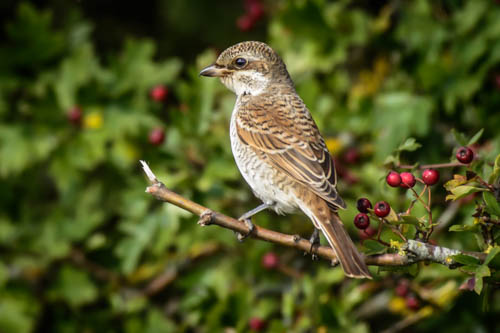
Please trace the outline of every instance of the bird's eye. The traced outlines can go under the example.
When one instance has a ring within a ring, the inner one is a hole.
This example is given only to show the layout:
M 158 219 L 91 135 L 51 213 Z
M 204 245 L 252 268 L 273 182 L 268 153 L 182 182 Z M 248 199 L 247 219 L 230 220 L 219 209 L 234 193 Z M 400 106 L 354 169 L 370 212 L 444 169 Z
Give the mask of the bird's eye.
M 240 68 L 244 67 L 247 63 L 247 60 L 243 58 L 237 58 L 235 61 L 235 65 Z

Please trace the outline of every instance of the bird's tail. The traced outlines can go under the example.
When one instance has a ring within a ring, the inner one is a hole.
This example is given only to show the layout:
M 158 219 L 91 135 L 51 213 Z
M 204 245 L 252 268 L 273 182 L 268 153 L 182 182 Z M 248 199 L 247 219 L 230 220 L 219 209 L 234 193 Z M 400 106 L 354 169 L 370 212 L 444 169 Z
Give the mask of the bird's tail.
M 366 265 L 362 256 L 357 249 L 346 231 L 340 218 L 337 213 L 329 209 L 329 208 L 325 202 L 321 202 L 315 205 L 315 209 L 312 210 L 314 223 L 316 227 L 320 229 L 328 241 L 328 242 L 337 256 L 346 276 L 354 278 L 365 278 L 372 279 L 371 275 Z M 319 197 L 317 201 L 322 200 Z

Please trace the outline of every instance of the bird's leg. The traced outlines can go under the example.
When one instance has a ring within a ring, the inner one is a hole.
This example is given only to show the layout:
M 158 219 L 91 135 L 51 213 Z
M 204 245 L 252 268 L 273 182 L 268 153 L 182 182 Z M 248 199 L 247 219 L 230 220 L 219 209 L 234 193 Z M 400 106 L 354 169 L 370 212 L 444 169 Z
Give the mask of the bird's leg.
M 272 205 L 264 203 L 257 207 L 247 212 L 241 216 L 238 220 L 243 221 L 247 227 L 248 227 L 249 231 L 246 235 L 239 233 L 237 235 L 238 241 L 242 241 L 246 238 L 254 231 L 255 227 L 252 222 L 251 219 L 252 216 L 270 207 Z
M 315 247 L 319 246 L 320 244 L 320 238 L 319 229 L 317 229 L 315 228 L 309 240 L 311 244 L 310 250 L 309 253 L 311 254 L 312 258 L 312 260 L 316 260 L 317 259 L 317 255 L 313 252 Z

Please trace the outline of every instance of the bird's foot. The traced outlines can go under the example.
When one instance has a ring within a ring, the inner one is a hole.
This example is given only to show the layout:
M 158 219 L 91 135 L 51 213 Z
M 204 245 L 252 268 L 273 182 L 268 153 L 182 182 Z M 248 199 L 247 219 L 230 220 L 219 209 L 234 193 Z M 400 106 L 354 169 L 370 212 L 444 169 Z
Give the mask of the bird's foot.
M 248 229 L 248 231 L 246 234 L 238 233 L 237 234 L 237 239 L 241 242 L 243 242 L 246 238 L 252 234 L 255 229 L 255 227 L 250 218 L 247 218 L 243 219 L 239 219 L 244 222 Z
M 197 223 L 201 226 L 206 226 L 211 224 L 215 214 L 212 210 L 208 209 L 201 214 L 199 219 Z
M 304 253 L 304 256 L 310 254 L 313 261 L 318 259 L 318 255 L 315 253 L 315 249 L 320 245 L 319 229 L 315 229 L 309 240 L 311 244 L 309 251 Z
M 334 267 L 338 266 L 340 262 L 339 261 L 338 259 L 335 259 L 331 260 L 331 266 Z

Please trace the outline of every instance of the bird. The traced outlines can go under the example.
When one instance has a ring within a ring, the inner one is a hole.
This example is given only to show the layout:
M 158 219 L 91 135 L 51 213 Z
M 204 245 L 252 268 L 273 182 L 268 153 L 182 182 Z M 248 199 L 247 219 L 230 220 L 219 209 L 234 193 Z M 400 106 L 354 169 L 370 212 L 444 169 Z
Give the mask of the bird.
M 337 178 L 333 159 L 310 112 L 296 91 L 294 84 L 281 57 L 268 44 L 258 41 L 244 41 L 229 47 L 220 54 L 214 63 L 201 70 L 200 75 L 219 78 L 223 85 L 236 94 L 236 101 L 231 115 L 230 126 L 230 134 L 231 148 L 237 167 L 257 198 L 261 200 L 262 204 L 239 217 L 248 225 L 250 235 L 254 227 L 251 221 L 252 216 L 266 209 L 271 209 L 280 214 L 286 214 L 302 211 L 313 223 L 314 231 L 311 237 L 311 252 L 314 244 L 319 244 L 319 231 L 321 231 L 336 255 L 346 276 L 354 278 L 367 278 L 371 279 L 371 275 L 360 253 L 349 236 L 337 212 L 347 206 L 336 190 Z

